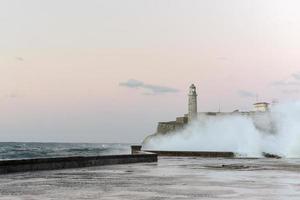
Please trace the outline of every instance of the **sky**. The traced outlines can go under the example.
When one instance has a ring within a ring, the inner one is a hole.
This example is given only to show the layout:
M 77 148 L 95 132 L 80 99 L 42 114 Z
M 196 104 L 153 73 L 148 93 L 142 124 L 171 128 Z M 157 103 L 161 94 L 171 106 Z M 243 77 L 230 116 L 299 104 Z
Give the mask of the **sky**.
M 0 141 L 53 142 L 119 142 L 140 143 L 146 136 L 155 132 L 158 121 L 171 121 L 187 112 L 187 89 L 193 82 L 197 86 L 199 111 L 216 111 L 251 110 L 255 101 L 294 101 L 300 98 L 300 11 L 300 1 L 296 0 L 145 0 L 25 0 L 0 0 Z

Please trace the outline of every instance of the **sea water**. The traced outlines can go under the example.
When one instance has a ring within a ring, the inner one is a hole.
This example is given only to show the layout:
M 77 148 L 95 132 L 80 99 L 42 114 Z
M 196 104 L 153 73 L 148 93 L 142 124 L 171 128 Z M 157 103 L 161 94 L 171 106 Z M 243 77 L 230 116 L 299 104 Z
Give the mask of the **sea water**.
M 103 155 L 122 154 L 126 154 L 130 153 L 130 144 L 110 143 L 32 143 L 10 142 L 0 142 L 0 160 L 7 159 L 26 159 L 31 158 L 54 157 L 79 156 L 94 156 Z

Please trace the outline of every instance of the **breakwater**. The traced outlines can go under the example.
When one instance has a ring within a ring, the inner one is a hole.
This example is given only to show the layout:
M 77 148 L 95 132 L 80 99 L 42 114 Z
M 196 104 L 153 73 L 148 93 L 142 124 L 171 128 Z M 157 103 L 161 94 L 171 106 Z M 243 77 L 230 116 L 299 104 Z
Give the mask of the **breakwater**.
M 234 153 L 232 152 L 223 152 L 205 151 L 159 151 L 149 150 L 145 150 L 145 152 L 149 152 L 157 154 L 159 156 L 169 156 L 186 157 L 200 157 L 213 158 L 217 157 L 232 158 L 234 157 Z
M 31 171 L 46 170 L 54 170 L 61 169 L 76 168 L 98 166 L 102 165 L 125 164 L 129 163 L 152 162 L 157 162 L 157 155 L 153 153 L 140 153 L 142 154 L 120 155 L 98 156 L 91 156 L 83 157 L 85 156 L 69 157 L 43 158 L 30 159 L 12 160 L 4 160 L 0 161 L 0 174 L 5 174 L 10 173 Z
M 131 150 L 132 154 L 146 153 L 153 153 L 158 155 L 159 156 L 167 156 L 186 157 L 200 157 L 213 158 L 217 157 L 232 158 L 235 156 L 234 152 L 218 151 L 168 151 L 152 150 L 148 150 L 142 149 L 142 146 L 140 145 L 133 145 L 132 147 L 131 145 Z

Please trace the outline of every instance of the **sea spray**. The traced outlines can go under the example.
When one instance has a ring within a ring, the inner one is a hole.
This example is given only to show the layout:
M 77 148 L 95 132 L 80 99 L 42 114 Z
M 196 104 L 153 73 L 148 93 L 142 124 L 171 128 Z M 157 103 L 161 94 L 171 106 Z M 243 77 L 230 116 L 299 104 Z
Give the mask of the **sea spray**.
M 286 103 L 273 106 L 269 112 L 263 113 L 258 113 L 247 115 L 237 114 L 200 117 L 191 123 L 184 129 L 180 131 L 163 135 L 157 135 L 147 140 L 144 145 L 145 149 L 167 150 L 188 151 L 231 151 L 240 156 L 253 157 L 260 157 L 264 153 L 276 154 L 285 157 L 300 157 L 300 102 L 295 102 L 291 103 Z

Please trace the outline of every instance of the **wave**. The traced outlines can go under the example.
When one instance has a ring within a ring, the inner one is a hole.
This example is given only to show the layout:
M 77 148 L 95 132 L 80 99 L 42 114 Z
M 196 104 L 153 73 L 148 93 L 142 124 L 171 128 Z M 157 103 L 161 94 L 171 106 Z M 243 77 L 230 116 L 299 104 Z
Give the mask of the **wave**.
M 0 159 L 4 160 L 5 159 L 20 159 L 31 158 L 54 157 L 79 156 L 97 156 L 101 155 L 124 154 L 128 154 L 130 151 L 130 144 L 117 144 L 119 143 L 111 144 L 106 144 L 98 143 L 100 144 L 80 143 L 0 143 Z
M 156 135 L 145 142 L 143 148 L 147 149 L 166 150 L 197 151 L 231 151 L 240 156 L 251 157 L 259 157 L 266 153 L 275 154 L 284 157 L 291 158 L 295 157 L 300 158 L 300 102 L 289 103 L 279 104 L 273 107 L 270 112 L 260 113 L 253 116 L 232 115 L 200 118 L 187 126 L 184 130 L 165 135 Z

